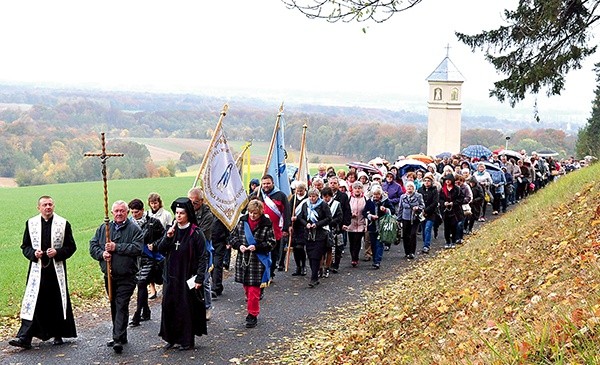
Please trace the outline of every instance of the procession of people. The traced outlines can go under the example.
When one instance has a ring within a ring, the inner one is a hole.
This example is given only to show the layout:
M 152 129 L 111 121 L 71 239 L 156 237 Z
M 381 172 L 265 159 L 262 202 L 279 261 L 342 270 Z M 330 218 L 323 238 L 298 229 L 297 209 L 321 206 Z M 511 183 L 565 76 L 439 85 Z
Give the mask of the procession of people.
M 521 156 L 510 156 L 500 153 L 469 158 L 462 155 L 431 157 L 432 162 L 408 165 L 402 155 L 393 164 L 381 159 L 369 169 L 353 166 L 336 170 L 321 164 L 316 175 L 306 181 L 291 181 L 292 193 L 288 196 L 278 189 L 272 176 L 267 174 L 250 182 L 246 210 L 230 231 L 204 202 L 204 190 L 195 187 L 170 204 L 172 215 L 163 208 L 160 196 L 156 191 L 149 194 L 147 212 L 141 199 L 117 200 L 112 204 L 112 218 L 99 226 L 89 243 L 89 255 L 99 263 L 110 302 L 112 333 L 106 345 L 119 355 L 130 340 L 128 329 L 152 318 L 148 298 L 156 295 L 156 289 L 151 284 L 162 285 L 162 306 L 159 335 L 165 342 L 164 349 L 191 350 L 195 345 L 195 337 L 209 334 L 207 322 L 211 319 L 212 301 L 223 294 L 224 262 L 231 251 L 235 261 L 234 281 L 242 284 L 247 306 L 245 328 L 255 328 L 259 323 L 260 301 L 277 275 L 307 276 L 305 285 L 317 291 L 322 280 L 336 281 L 330 275 L 358 267 L 361 262 L 369 262 L 374 271 L 395 264 L 384 257 L 392 244 L 401 245 L 407 261 L 429 253 L 438 236 L 439 227 L 444 227 L 440 248 L 452 250 L 465 243 L 465 236 L 474 233 L 474 222 L 485 222 L 489 207 L 493 216 L 505 213 L 510 205 L 515 204 L 567 172 L 573 165 L 566 161 L 562 164 L 533 152 L 528 157 L 523 150 Z M 33 337 L 44 341 L 54 338 L 53 345 L 64 344 L 63 338 L 77 338 L 67 281 L 66 260 L 75 253 L 76 247 L 69 221 L 54 213 L 54 201 L 49 195 L 38 198 L 38 215 L 27 220 L 21 248 L 29 263 L 27 285 L 21 309 L 21 328 L 9 345 L 30 350 Z M 129 317 L 129 303 L 137 287 L 136 311 Z

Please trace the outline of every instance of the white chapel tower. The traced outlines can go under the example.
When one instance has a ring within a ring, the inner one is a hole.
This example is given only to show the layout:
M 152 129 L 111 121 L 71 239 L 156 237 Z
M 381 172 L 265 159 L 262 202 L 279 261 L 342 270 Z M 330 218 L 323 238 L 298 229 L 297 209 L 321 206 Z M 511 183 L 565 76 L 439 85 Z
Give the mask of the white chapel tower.
M 428 116 L 427 155 L 435 156 L 443 152 L 460 153 L 461 131 L 461 115 L 462 85 L 465 80 L 463 76 L 449 58 L 448 53 L 445 58 L 429 76 L 427 79 L 429 85 Z

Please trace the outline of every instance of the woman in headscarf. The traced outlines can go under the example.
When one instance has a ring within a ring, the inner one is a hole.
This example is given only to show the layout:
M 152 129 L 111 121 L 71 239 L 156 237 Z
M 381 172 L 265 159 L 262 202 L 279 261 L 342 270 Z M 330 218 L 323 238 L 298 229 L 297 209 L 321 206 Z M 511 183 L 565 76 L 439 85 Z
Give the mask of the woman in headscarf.
M 255 198 L 248 203 L 247 214 L 242 216 L 230 236 L 230 243 L 233 249 L 238 250 L 236 262 L 235 282 L 242 283 L 247 301 L 246 328 L 254 328 L 257 324 L 257 318 L 260 312 L 260 305 L 261 289 L 268 285 L 270 279 L 271 251 L 275 245 L 275 239 L 271 221 L 268 216 L 264 214 L 264 204 Z
M 306 247 L 306 251 L 311 270 L 311 279 L 308 287 L 315 288 L 318 284 L 319 272 L 321 259 L 325 251 L 327 236 L 331 219 L 331 213 L 328 204 L 321 199 L 319 190 L 315 188 L 311 188 L 308 193 L 308 201 L 303 205 L 300 213 L 297 217 L 298 224 L 305 227 L 307 234 Z
M 464 218 L 462 207 L 464 199 L 463 195 L 459 188 L 455 184 L 454 174 L 444 175 L 442 188 L 439 194 L 440 209 L 442 213 L 443 221 L 444 225 L 445 249 L 455 248 L 457 240 L 457 223 Z
M 205 238 L 197 225 L 196 217 L 191 200 L 183 197 L 172 202 L 171 209 L 175 216 L 175 223 L 168 227 L 165 235 L 157 244 L 157 250 L 166 256 L 165 261 L 161 324 L 159 334 L 167 343 L 164 349 L 169 349 L 179 344 L 181 350 L 188 350 L 194 348 L 194 336 L 200 336 L 207 333 L 205 306 L 203 298 L 204 292 L 203 284 L 208 258 L 205 246 Z

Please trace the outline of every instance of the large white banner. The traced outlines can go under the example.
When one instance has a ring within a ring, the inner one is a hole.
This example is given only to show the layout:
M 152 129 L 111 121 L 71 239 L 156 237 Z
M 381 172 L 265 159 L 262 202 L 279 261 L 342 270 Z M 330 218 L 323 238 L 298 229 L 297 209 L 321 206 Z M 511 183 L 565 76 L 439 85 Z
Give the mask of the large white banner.
M 242 210 L 247 202 L 247 194 L 243 185 L 242 179 L 237 168 L 220 123 L 219 124 L 211 144 L 208 149 L 205 157 L 204 170 L 202 174 L 202 184 L 205 194 L 205 201 L 210 207 L 212 212 L 226 225 L 229 230 L 233 229 L 237 223 Z

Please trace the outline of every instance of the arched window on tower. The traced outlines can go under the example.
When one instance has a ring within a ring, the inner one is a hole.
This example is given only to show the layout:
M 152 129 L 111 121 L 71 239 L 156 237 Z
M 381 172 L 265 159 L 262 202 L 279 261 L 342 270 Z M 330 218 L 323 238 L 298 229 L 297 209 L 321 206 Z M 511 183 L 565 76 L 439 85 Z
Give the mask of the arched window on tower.
M 440 88 L 435 88 L 434 91 L 434 100 L 442 100 L 442 89 Z
M 458 101 L 459 99 L 459 92 L 457 88 L 453 88 L 451 91 L 451 100 L 454 101 Z

